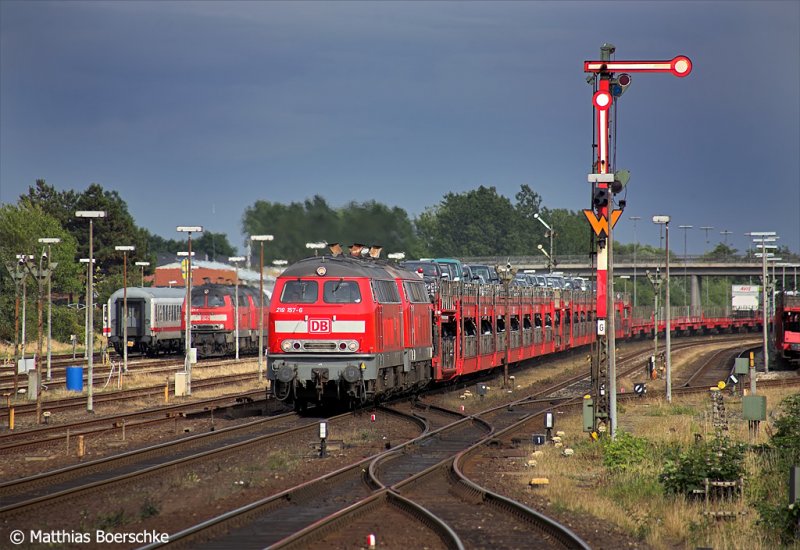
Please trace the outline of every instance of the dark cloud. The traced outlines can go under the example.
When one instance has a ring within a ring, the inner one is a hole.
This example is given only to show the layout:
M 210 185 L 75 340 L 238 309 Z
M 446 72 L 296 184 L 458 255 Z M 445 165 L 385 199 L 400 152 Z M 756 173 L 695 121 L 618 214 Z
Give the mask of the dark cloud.
M 24 2 L 0 1 L 0 200 L 11 202 L 40 176 L 58 187 L 83 189 L 92 181 L 121 192 L 138 223 L 170 238 L 178 211 L 192 210 L 179 219 L 229 233 L 236 244 L 242 211 L 258 199 L 287 202 L 321 194 L 336 206 L 352 200 L 374 199 L 418 213 L 447 194 L 490 184 L 511 198 L 524 182 L 542 194 L 548 206 L 579 209 L 586 205 L 592 138 L 591 88 L 583 81 L 582 60 L 597 57 L 600 44 L 611 39 L 618 47 L 618 58 L 669 58 L 680 53 L 693 57 L 695 72 L 685 80 L 663 75 L 635 75 L 633 85 L 619 103 L 618 165 L 632 169 L 627 214 L 648 218 L 656 212 L 671 213 L 676 222 L 736 230 L 740 249 L 749 230 L 777 230 L 792 249 L 800 249 L 800 165 L 800 4 L 793 2 L 424 2 L 86 2 Z M 650 226 L 638 229 L 640 240 L 656 242 L 658 233 Z M 690 239 L 690 250 L 701 251 L 706 239 L 699 233 Z M 623 240 L 633 237 L 629 223 L 618 232 Z

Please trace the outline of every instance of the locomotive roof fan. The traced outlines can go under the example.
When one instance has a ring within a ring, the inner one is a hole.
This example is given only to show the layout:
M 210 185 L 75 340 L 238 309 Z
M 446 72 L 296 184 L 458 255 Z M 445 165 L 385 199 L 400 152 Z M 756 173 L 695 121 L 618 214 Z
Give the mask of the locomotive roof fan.
M 332 255 L 332 256 L 336 257 L 341 255 L 343 251 L 341 246 L 340 243 L 336 242 L 329 245 L 329 249 Z
M 357 243 L 353 243 L 349 248 L 351 256 L 356 257 L 356 258 L 360 257 L 362 250 L 366 247 L 362 244 Z

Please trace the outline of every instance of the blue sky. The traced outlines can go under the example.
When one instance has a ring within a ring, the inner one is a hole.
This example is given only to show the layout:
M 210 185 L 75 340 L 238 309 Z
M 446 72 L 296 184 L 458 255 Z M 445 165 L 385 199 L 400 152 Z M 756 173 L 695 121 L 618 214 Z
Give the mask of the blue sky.
M 653 214 L 670 214 L 676 225 L 712 226 L 711 243 L 721 242 L 720 230 L 735 231 L 728 241 L 740 249 L 747 247 L 746 231 L 778 230 L 782 243 L 800 252 L 800 1 L 511 2 L 60 2 L 0 0 L 0 202 L 13 202 L 41 177 L 59 189 L 83 190 L 94 181 L 121 194 L 138 224 L 162 236 L 177 238 L 176 225 L 197 224 L 227 235 L 241 249 L 241 216 L 258 199 L 288 203 L 320 194 L 333 206 L 372 199 L 405 209 L 414 217 L 447 194 L 491 185 L 511 199 L 523 183 L 531 186 L 550 208 L 582 209 L 588 206 L 592 134 L 591 87 L 584 82 L 583 60 L 598 58 L 601 43 L 615 43 L 618 59 L 669 59 L 681 53 L 693 59 L 694 72 L 682 80 L 669 75 L 635 75 L 618 108 L 617 167 L 631 169 L 626 212 L 615 236 L 628 243 L 634 239 L 630 216 L 642 216 L 636 231 L 639 242 L 658 243 L 658 230 L 649 220 Z M 705 251 L 705 233 L 695 228 L 688 236 L 689 254 Z M 682 253 L 682 232 L 675 241 Z

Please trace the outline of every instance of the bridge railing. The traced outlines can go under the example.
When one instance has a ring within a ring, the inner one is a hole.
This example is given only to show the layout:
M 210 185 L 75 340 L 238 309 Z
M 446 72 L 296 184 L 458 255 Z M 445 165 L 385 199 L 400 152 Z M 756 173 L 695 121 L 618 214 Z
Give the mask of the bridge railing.
M 670 261 L 677 266 L 684 263 L 699 264 L 724 264 L 728 265 L 743 264 L 761 266 L 761 260 L 752 256 L 742 255 L 717 256 L 693 255 L 685 255 L 670 254 Z M 547 266 L 547 259 L 541 255 L 533 255 L 529 256 L 464 257 L 460 260 L 465 264 L 483 264 L 493 266 L 505 266 L 508 262 L 513 266 L 526 265 Z M 614 254 L 615 263 L 628 265 L 639 264 L 651 264 L 657 262 L 663 263 L 664 254 L 656 255 L 639 252 L 634 260 L 633 254 Z M 589 255 L 555 255 L 556 267 L 577 266 L 585 265 L 590 262 Z

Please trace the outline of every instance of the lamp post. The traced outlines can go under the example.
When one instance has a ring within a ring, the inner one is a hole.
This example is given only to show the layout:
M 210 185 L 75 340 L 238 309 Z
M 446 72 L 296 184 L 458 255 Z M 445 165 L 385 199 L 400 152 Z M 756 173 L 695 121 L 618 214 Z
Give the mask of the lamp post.
M 624 291 L 623 289 L 624 294 L 627 294 L 627 280 L 631 279 L 631 276 L 627 275 L 621 275 L 620 278 L 621 279 L 624 281 Z
M 259 312 L 259 336 L 258 365 L 259 383 L 263 382 L 263 357 L 264 353 L 263 342 L 263 325 L 264 303 L 263 281 L 264 259 L 264 241 L 273 241 L 274 235 L 251 235 L 250 240 L 260 242 L 260 268 L 259 273 L 260 277 L 259 296 L 260 307 Z
M 669 228 L 670 216 L 666 215 L 657 215 L 652 217 L 653 223 L 665 226 L 666 260 L 666 285 L 665 308 L 666 372 L 666 394 L 667 400 L 670 404 L 672 399 L 671 384 L 671 312 L 670 289 L 669 254 Z
M 52 272 L 57 266 L 57 262 L 52 262 L 51 247 L 52 244 L 57 244 L 61 242 L 61 238 L 39 238 L 37 242 L 48 245 L 48 250 L 47 254 L 48 262 L 48 307 L 47 322 L 48 326 L 47 335 L 47 380 L 51 381 L 51 363 L 52 333 L 51 329 L 52 321 L 52 297 L 51 293 L 52 281 Z
M 726 316 L 731 305 L 729 295 L 728 293 L 730 289 L 727 275 L 724 280 L 725 288 L 725 306 Z M 727 244 L 727 240 L 729 235 L 733 234 L 733 232 L 726 229 L 720 232 L 723 237 L 725 248 L 725 260 L 727 260 L 728 255 Z
M 318 254 L 318 250 L 326 248 L 327 244 L 328 243 L 322 242 L 308 242 L 304 244 L 307 249 L 313 249 L 314 251 L 314 255 L 317 256 Z
M 123 245 L 121 246 L 115 246 L 115 250 L 123 252 L 123 258 L 124 262 L 123 271 L 123 372 L 128 373 L 128 318 L 127 295 L 127 252 L 135 250 L 135 246 L 127 245 Z
M 687 279 L 687 235 L 689 229 L 693 229 L 693 225 L 679 225 L 679 228 L 684 231 L 684 256 L 683 260 L 684 266 L 684 276 L 683 280 L 684 292 L 684 307 L 687 307 L 687 294 L 688 294 L 687 290 L 688 286 Z
M 509 376 L 508 371 L 510 339 L 510 316 L 509 311 L 510 299 L 509 295 L 511 282 L 514 278 L 517 270 L 507 263 L 505 267 L 496 266 L 496 270 L 504 289 L 505 295 L 506 325 L 505 329 L 506 337 L 506 341 L 504 363 L 504 389 L 509 389 Z
M 633 223 L 634 246 L 633 287 L 633 303 L 634 309 L 637 305 L 637 250 L 638 246 L 637 233 L 637 222 L 642 218 L 639 216 L 629 216 L 629 218 Z
M 88 327 L 87 356 L 88 369 L 87 380 L 88 384 L 87 407 L 87 412 L 93 413 L 93 340 L 94 336 L 93 319 L 93 287 L 94 280 L 93 231 L 93 225 L 94 219 L 106 217 L 106 211 L 76 211 L 76 217 L 89 219 L 89 254 L 88 269 L 89 275 L 87 283 L 87 323 Z
M 544 249 L 543 247 L 540 243 L 538 246 L 537 244 L 537 249 L 544 255 L 548 258 L 548 268 L 552 273 L 552 259 L 550 255 Z
M 20 350 L 23 361 L 25 359 L 26 353 L 27 334 L 26 333 L 27 321 L 26 317 L 27 293 L 27 275 L 23 275 L 21 280 L 22 288 L 22 309 L 21 330 L 21 334 L 20 338 L 21 342 L 21 348 Z M 16 255 L 18 262 L 19 269 L 25 271 L 26 262 L 32 258 L 32 256 L 24 254 Z
M 17 260 L 16 264 L 7 263 L 6 267 L 10 274 L 15 284 L 14 336 L 14 395 L 17 396 L 18 384 L 18 369 L 16 363 L 19 352 L 19 316 L 20 296 L 24 281 L 27 276 L 23 268 L 24 260 L 20 259 L 23 256 L 17 256 Z
M 187 233 L 188 249 L 187 258 L 186 281 L 185 285 L 186 289 L 186 296 L 185 300 L 186 308 L 186 313 L 185 317 L 186 329 L 185 356 L 184 371 L 186 374 L 186 395 L 191 395 L 191 377 L 192 361 L 191 352 L 192 348 L 191 341 L 191 306 L 192 302 L 191 298 L 192 282 L 192 256 L 191 241 L 192 233 L 198 233 L 203 232 L 203 226 L 177 226 L 175 231 Z
M 757 243 L 757 247 L 761 248 L 762 251 L 760 255 L 762 259 L 762 316 L 763 352 L 765 372 L 769 372 L 768 337 L 768 311 L 766 290 L 768 282 L 767 259 L 768 254 L 766 249 L 776 249 L 776 245 L 766 243 L 774 243 L 777 239 L 776 232 L 751 232 L 747 234 L 753 238 L 753 243 Z
M 41 424 L 41 383 L 42 379 L 41 374 L 41 362 L 43 343 L 43 316 L 44 284 L 46 280 L 49 280 L 50 272 L 49 258 L 46 252 L 43 250 L 37 266 L 34 262 L 33 256 L 28 256 L 25 262 L 25 266 L 27 270 L 36 280 L 38 284 L 37 305 L 37 351 L 36 355 L 37 359 L 36 370 L 36 402 L 37 424 Z
M 140 285 L 143 289 L 144 285 L 144 268 L 150 265 L 150 261 L 137 261 L 134 265 L 141 267 L 141 285 Z
M 537 212 L 533 217 L 543 224 L 547 230 L 545 237 L 549 236 L 550 242 L 549 255 L 546 254 L 549 260 L 549 268 L 552 273 L 553 266 L 555 268 L 555 263 L 553 260 L 553 253 L 554 231 L 551 226 L 546 223 Z M 539 249 L 541 250 L 543 246 L 539 245 Z
M 235 355 L 235 359 L 239 361 L 239 296 L 238 292 L 239 284 L 239 263 L 246 259 L 242 256 L 228 257 L 228 261 L 235 265 L 236 280 L 235 281 Z
M 710 243 L 709 238 L 709 231 L 715 228 L 712 226 L 701 226 L 700 229 L 705 231 L 706 237 L 706 249 L 707 251 Z M 708 308 L 709 302 L 709 284 L 706 284 L 706 302 L 704 310 Z
M 655 275 L 648 270 L 646 272 L 646 276 L 653 286 L 654 292 L 654 356 L 654 362 L 658 356 L 658 331 L 659 309 L 659 299 L 661 286 L 663 279 L 660 273 L 660 270 L 657 266 Z

